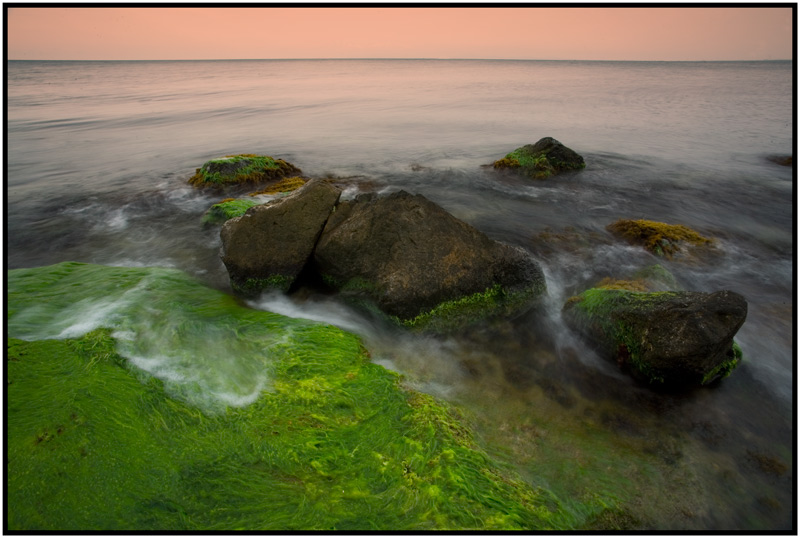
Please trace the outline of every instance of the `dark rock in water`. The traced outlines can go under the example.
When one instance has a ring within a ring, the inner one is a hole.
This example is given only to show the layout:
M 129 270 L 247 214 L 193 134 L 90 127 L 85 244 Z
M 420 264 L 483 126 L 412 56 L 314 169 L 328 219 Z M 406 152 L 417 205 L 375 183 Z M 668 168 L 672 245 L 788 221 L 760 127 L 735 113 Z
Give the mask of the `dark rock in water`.
M 456 327 L 495 314 L 509 314 L 519 311 L 545 290 L 543 273 L 534 260 L 523 250 L 494 241 L 422 196 L 400 191 L 384 197 L 373 194 L 361 195 L 352 201 L 339 204 L 326 225 L 315 250 L 315 266 L 325 281 L 340 290 L 368 298 L 381 310 L 408 326 L 438 330 Z
M 567 170 L 577 170 L 585 167 L 585 162 L 582 156 L 553 138 L 545 137 L 535 143 L 520 147 L 493 163 L 494 169 L 513 169 L 535 179 L 543 179 Z
M 777 155 L 772 155 L 767 158 L 771 161 L 782 166 L 792 167 L 793 163 L 793 156 Z
M 742 296 L 730 291 L 721 291 L 713 293 L 691 292 L 666 292 L 640 293 L 621 290 L 593 288 L 568 300 L 563 309 L 563 317 L 568 326 L 597 344 L 602 353 L 614 359 L 638 378 L 652 384 L 670 387 L 688 387 L 706 385 L 718 378 L 727 376 L 738 364 L 741 358 L 741 351 L 733 341 L 733 337 L 745 321 L 748 305 Z
M 319 180 L 311 180 L 298 190 L 285 197 L 267 204 L 251 207 L 243 216 L 230 219 L 224 224 L 220 233 L 222 241 L 221 258 L 228 271 L 234 292 L 247 296 L 253 296 L 267 289 L 288 290 L 308 261 L 319 236 L 341 193 L 336 187 Z
M 301 170 L 290 163 L 283 160 L 264 155 L 241 154 L 227 156 L 223 158 L 211 160 L 203 164 L 189 180 L 190 185 L 200 188 L 221 189 L 243 185 L 252 185 L 277 180 L 284 177 L 301 174 Z

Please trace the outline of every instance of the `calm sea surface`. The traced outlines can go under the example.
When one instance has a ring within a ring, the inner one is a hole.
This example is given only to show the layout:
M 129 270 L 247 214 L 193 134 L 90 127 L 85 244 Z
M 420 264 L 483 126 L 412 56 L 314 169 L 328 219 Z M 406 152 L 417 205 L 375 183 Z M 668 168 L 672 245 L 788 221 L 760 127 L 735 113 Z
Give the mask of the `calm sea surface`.
M 794 392 L 793 341 L 793 170 L 769 159 L 793 154 L 792 62 L 723 62 L 719 63 L 364 60 L 301 61 L 67 62 L 7 62 L 7 264 L 10 269 L 73 261 L 118 265 L 177 266 L 216 288 L 228 289 L 226 272 L 218 257 L 219 231 L 200 227 L 201 215 L 220 198 L 190 189 L 185 181 L 205 160 L 233 153 L 265 153 L 294 163 L 308 176 L 333 176 L 385 192 L 401 189 L 424 195 L 492 237 L 525 247 L 535 254 L 549 279 L 545 310 L 457 339 L 411 337 L 377 326 L 332 300 L 265 297 L 252 306 L 334 323 L 362 335 L 375 361 L 406 374 L 412 385 L 469 408 L 485 441 L 529 479 L 573 496 L 572 479 L 561 460 L 573 457 L 557 449 L 558 431 L 605 430 L 613 441 L 654 456 L 655 475 L 612 473 L 604 479 L 637 493 L 629 508 L 650 527 L 665 529 L 788 529 L 792 524 Z M 559 313 L 564 300 L 607 276 L 622 278 L 637 268 L 660 261 L 686 290 L 710 291 L 730 289 L 746 296 L 749 316 L 736 338 L 745 353 L 745 363 L 718 386 L 684 395 L 655 394 L 621 375 L 563 327 Z M 708 266 L 664 261 L 611 239 L 604 227 L 618 218 L 642 218 L 687 225 L 718 239 L 723 255 Z M 544 136 L 552 136 L 583 155 L 588 166 L 581 172 L 537 183 L 498 176 L 484 165 Z M 543 231 L 564 234 L 573 240 L 543 249 L 538 239 Z M 586 467 L 600 467 L 585 447 Z

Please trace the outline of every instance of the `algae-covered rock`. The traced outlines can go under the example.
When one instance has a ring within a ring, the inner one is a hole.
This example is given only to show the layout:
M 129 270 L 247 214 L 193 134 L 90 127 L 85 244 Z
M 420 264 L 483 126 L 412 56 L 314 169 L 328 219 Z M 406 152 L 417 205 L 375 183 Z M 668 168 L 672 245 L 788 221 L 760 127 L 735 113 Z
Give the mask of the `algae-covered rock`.
M 249 193 L 249 196 L 270 195 L 286 193 L 294 191 L 303 186 L 306 182 L 306 180 L 298 176 L 284 178 L 258 191 Z
M 748 305 L 742 296 L 730 291 L 721 291 L 713 293 L 689 292 L 662 292 L 642 293 L 619 289 L 592 288 L 566 301 L 562 314 L 566 324 L 596 344 L 601 353 L 615 360 L 636 377 L 654 385 L 685 387 L 706 385 L 719 377 L 725 377 L 735 368 L 741 357 L 741 352 L 733 341 L 733 337 L 745 321 Z
M 202 219 L 202 223 L 208 225 L 214 225 L 221 224 L 232 218 L 242 216 L 249 208 L 266 202 L 247 198 L 227 198 L 218 203 L 213 205 L 207 210 Z M 249 193 L 248 196 L 253 197 L 267 195 L 280 195 L 287 194 L 300 188 L 306 183 L 306 179 L 296 176 L 294 177 L 284 178 L 258 191 Z
M 200 188 L 222 189 L 228 187 L 257 184 L 280 179 L 288 176 L 301 174 L 301 170 L 290 163 L 283 160 L 264 155 L 246 154 L 230 155 L 222 158 L 210 160 L 203 164 L 189 180 L 190 185 Z
M 232 218 L 242 216 L 249 208 L 259 204 L 258 200 L 248 199 L 239 199 L 229 198 L 211 206 L 204 215 L 202 219 L 202 223 L 208 225 L 220 224 Z
M 341 194 L 338 188 L 320 180 L 312 180 L 291 194 L 267 204 L 252 207 L 242 216 L 228 220 L 221 229 L 220 236 L 222 241 L 221 258 L 228 271 L 232 288 L 238 293 L 245 296 L 254 296 L 268 289 L 287 291 L 305 266 L 313 251 L 318 238 Z
M 541 530 L 580 528 L 607 504 L 566 503 L 541 486 L 532 487 L 506 465 L 499 465 L 480 447 L 460 412 L 435 398 L 403 388 L 399 375 L 371 362 L 358 337 L 334 327 L 243 307 L 232 297 L 202 285 L 180 271 L 158 268 L 131 268 L 65 263 L 47 267 L 7 271 L 8 327 L 6 366 L 5 524 L 8 531 L 219 531 Z
M 626 219 L 620 219 L 606 227 L 610 232 L 634 245 L 639 245 L 656 255 L 670 258 L 685 246 L 698 247 L 713 247 L 713 240 L 703 236 L 690 228 L 683 225 L 675 225 L 641 219 L 636 220 Z
M 511 315 L 526 307 L 545 290 L 543 273 L 534 260 L 521 249 L 494 241 L 422 196 L 400 191 L 387 196 L 363 195 L 352 201 L 340 203 L 323 230 L 314 254 L 316 268 L 325 280 L 339 290 L 368 298 L 385 313 L 397 318 L 407 326 L 435 329 L 453 328 L 478 319 L 498 314 Z
M 529 144 L 516 149 L 492 164 L 495 169 L 511 169 L 516 170 L 527 176 L 537 179 L 544 179 L 567 170 L 577 170 L 585 168 L 585 162 L 582 156 L 553 138 L 545 137 L 533 144 Z

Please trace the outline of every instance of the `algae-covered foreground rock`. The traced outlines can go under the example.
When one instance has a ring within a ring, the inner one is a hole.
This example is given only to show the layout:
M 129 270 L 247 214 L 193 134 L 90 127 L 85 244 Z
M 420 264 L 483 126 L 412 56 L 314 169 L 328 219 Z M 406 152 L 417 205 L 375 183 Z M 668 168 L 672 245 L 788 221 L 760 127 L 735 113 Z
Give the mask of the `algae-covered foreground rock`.
M 328 283 L 345 292 L 368 298 L 385 313 L 397 318 L 407 326 L 434 329 L 447 329 L 497 314 L 512 315 L 528 305 L 545 290 L 544 276 L 536 262 L 523 250 L 490 239 L 478 230 L 459 220 L 425 197 L 401 191 L 387 196 L 362 195 L 351 201 L 340 203 L 326 225 L 314 252 L 315 268 Z
M 246 154 L 239 154 L 211 160 L 203 164 L 189 180 L 190 185 L 200 188 L 222 189 L 228 187 L 257 184 L 280 179 L 289 176 L 301 174 L 301 170 L 290 163 L 283 160 L 264 155 Z
M 629 370 L 634 376 L 651 384 L 675 387 L 705 386 L 717 378 L 726 376 L 737 366 L 742 354 L 733 341 L 733 337 L 745 321 L 748 305 L 742 296 L 730 291 L 721 291 L 713 293 L 689 292 L 665 292 L 641 293 L 624 290 L 592 288 L 568 300 L 564 307 L 562 314 L 566 324 L 596 344 L 601 352 Z
M 480 447 L 458 411 L 432 397 L 402 388 L 399 376 L 370 361 L 358 338 L 337 328 L 240 306 L 232 297 L 201 285 L 180 271 L 157 268 L 128 268 L 66 263 L 48 267 L 7 271 L 8 327 L 6 374 L 5 526 L 10 531 L 175 531 L 485 530 L 581 529 L 615 502 L 596 495 L 563 501 L 542 487 L 531 487 L 507 466 L 498 465 Z
M 635 220 L 627 219 L 620 219 L 606 227 L 611 233 L 626 240 L 631 244 L 643 246 L 647 250 L 656 255 L 670 258 L 685 246 L 710 248 L 714 246 L 712 239 L 704 237 L 692 229 L 682 225 L 674 225 L 642 219 Z
M 320 180 L 311 180 L 292 194 L 267 204 L 252 207 L 242 216 L 227 220 L 219 233 L 222 240 L 221 258 L 228 271 L 232 287 L 237 293 L 247 296 L 253 296 L 270 289 L 285 291 L 289 289 L 311 256 L 318 238 L 341 194 L 338 188 Z
M 535 179 L 543 179 L 568 170 L 577 170 L 585 168 L 585 162 L 582 156 L 553 138 L 546 137 L 533 144 L 526 145 L 516 149 L 492 164 L 495 169 L 513 169 Z

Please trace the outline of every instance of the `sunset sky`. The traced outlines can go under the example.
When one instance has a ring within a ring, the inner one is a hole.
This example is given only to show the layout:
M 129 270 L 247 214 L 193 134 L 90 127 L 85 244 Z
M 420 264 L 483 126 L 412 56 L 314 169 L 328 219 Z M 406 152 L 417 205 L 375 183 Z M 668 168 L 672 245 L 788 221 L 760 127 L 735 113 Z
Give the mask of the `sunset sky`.
M 369 7 L 211 8 L 197 7 L 97 8 L 55 7 L 9 8 L 7 12 L 8 59 L 272 59 L 295 58 L 465 58 L 595 60 L 759 60 L 792 59 L 792 7 L 775 8 L 719 7 L 706 8 L 602 7 L 517 8 L 453 7 Z

